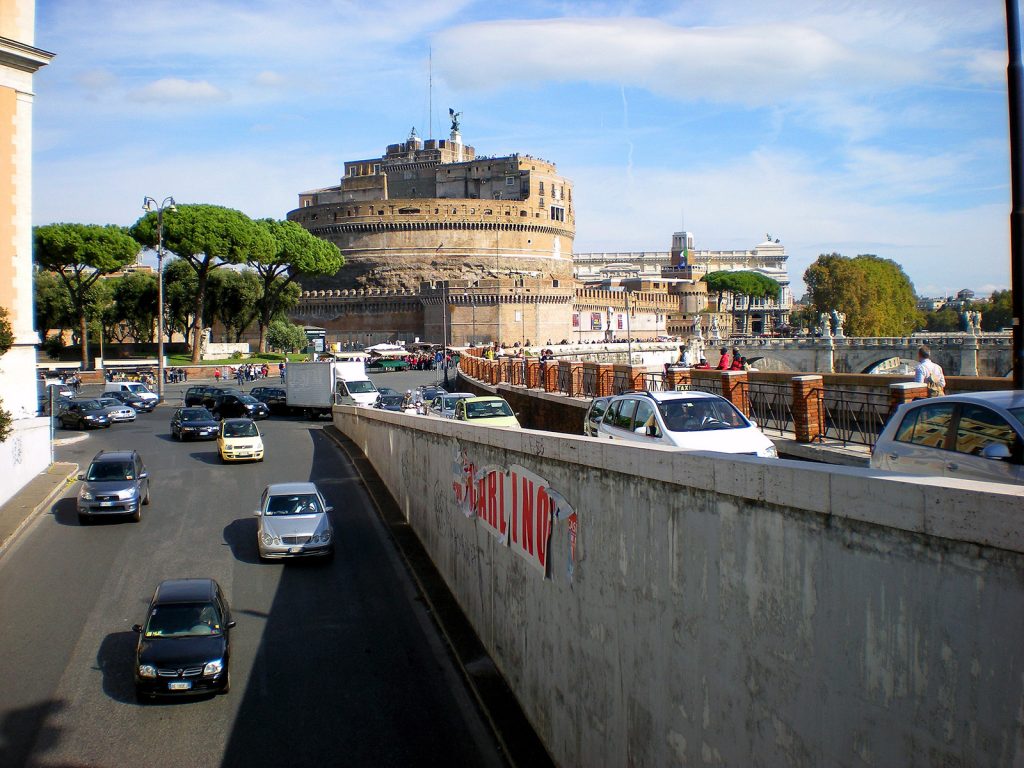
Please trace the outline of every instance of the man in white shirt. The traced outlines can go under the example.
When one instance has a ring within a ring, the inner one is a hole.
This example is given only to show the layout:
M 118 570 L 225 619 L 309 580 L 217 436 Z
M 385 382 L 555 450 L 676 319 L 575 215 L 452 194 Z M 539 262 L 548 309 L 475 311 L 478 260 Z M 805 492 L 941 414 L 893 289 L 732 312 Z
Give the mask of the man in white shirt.
M 927 387 L 928 397 L 935 397 L 944 395 L 945 380 L 942 368 L 930 359 L 930 348 L 926 345 L 921 345 L 918 349 L 918 356 L 919 362 L 915 369 L 915 381 L 919 383 L 925 383 Z

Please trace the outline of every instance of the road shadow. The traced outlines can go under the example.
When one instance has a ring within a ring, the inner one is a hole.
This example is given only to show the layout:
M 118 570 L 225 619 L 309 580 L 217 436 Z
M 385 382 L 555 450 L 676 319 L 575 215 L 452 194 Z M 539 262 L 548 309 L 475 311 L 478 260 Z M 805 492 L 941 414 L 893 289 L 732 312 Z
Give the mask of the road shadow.
M 77 499 L 74 497 L 65 497 L 57 500 L 51 507 L 51 511 L 55 520 L 59 524 L 69 526 L 81 526 L 77 513 Z
M 225 542 L 230 548 L 233 556 L 242 563 L 259 564 L 257 540 L 257 522 L 254 516 L 249 518 L 239 518 L 228 524 L 223 530 L 223 537 Z
M 222 463 L 220 459 L 218 451 L 215 448 L 213 451 L 203 452 L 191 452 L 190 457 L 202 463 L 214 465 L 218 465 Z
M 109 634 L 102 641 L 96 657 L 97 668 L 102 672 L 102 687 L 105 694 L 116 701 L 124 703 L 135 703 L 133 667 L 138 634 L 132 631 L 122 631 Z
M 61 740 L 62 730 L 59 726 L 48 724 L 49 720 L 59 714 L 66 706 L 63 700 L 50 700 L 6 712 L 0 722 L 0 766 L 20 766 L 32 764 L 29 759 L 33 752 L 44 753 L 56 747 Z

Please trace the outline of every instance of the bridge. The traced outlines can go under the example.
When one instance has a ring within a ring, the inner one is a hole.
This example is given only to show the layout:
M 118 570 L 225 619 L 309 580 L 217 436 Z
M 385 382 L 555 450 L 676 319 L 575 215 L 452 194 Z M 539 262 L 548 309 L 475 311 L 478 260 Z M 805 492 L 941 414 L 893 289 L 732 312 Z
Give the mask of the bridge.
M 735 346 L 751 365 L 761 370 L 830 373 L 879 373 L 896 372 L 904 365 L 917 365 L 917 348 L 924 343 L 930 347 L 932 359 L 941 366 L 947 375 L 1006 377 L 1012 373 L 1012 342 L 1010 333 L 956 334 L 933 334 L 923 333 L 904 337 L 828 337 L 782 338 L 756 337 L 733 338 L 720 342 L 731 348 Z M 716 343 L 708 341 L 704 344 L 710 353 Z M 714 364 L 718 354 L 714 352 L 707 358 Z

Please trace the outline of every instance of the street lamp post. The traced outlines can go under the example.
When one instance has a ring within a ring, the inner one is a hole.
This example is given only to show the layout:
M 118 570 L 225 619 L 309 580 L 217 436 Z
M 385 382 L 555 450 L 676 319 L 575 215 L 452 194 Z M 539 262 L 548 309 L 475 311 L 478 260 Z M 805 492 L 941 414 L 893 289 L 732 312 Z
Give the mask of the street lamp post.
M 153 197 L 144 197 L 143 211 L 151 212 L 155 211 L 157 215 L 158 243 L 157 248 L 158 270 L 158 367 L 157 386 L 158 402 L 163 401 L 164 385 L 164 326 L 163 269 L 163 214 L 165 210 L 176 211 L 176 205 L 173 197 L 167 196 L 159 205 Z

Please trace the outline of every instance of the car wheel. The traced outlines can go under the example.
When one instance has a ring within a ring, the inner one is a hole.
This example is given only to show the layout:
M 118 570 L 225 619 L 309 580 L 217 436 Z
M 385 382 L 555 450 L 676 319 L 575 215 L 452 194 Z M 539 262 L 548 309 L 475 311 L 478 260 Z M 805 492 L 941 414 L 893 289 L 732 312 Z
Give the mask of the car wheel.
M 149 488 L 147 484 L 146 494 L 143 501 L 143 505 L 149 505 L 151 500 L 151 493 Z
M 131 520 L 136 523 L 141 521 L 142 517 L 141 508 L 141 503 L 136 509 L 136 510 L 131 516 Z
M 104 428 L 110 428 L 111 425 L 108 421 L 108 423 L 104 425 Z
M 227 678 L 223 687 L 220 692 L 221 696 L 229 693 L 231 685 L 230 667 L 227 673 Z

